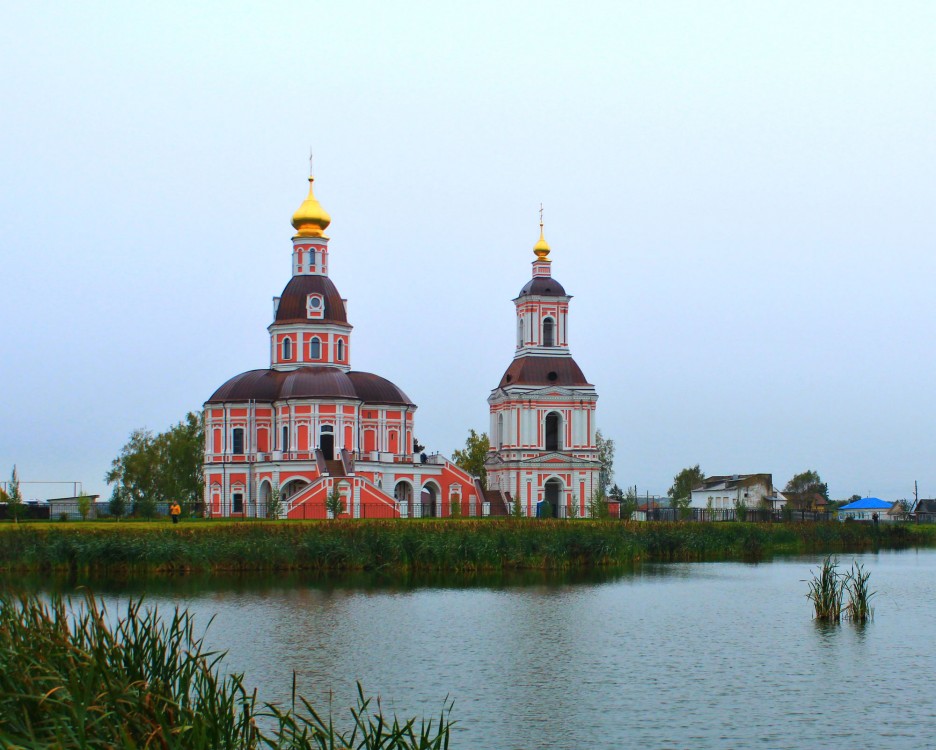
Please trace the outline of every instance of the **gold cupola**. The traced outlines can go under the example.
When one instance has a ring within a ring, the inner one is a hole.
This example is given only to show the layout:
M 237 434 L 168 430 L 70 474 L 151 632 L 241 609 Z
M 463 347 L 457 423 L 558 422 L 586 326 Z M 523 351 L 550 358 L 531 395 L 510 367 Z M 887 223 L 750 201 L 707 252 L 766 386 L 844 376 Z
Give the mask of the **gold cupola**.
M 544 236 L 544 226 L 541 220 L 540 225 L 540 237 L 534 247 L 534 253 L 539 261 L 551 262 L 548 256 L 550 252 L 550 247 Z
M 297 231 L 297 237 L 324 237 L 323 231 L 330 225 L 330 216 L 324 209 L 314 195 L 313 188 L 314 177 L 309 176 L 308 180 L 310 185 L 308 195 L 292 217 L 292 225 Z

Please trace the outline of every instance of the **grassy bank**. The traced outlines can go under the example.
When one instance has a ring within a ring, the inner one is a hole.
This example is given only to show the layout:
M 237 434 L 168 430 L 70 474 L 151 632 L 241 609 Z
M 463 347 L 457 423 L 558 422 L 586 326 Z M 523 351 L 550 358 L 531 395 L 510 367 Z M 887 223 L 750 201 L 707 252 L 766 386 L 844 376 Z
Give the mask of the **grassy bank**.
M 0 571 L 64 571 L 84 573 L 309 570 L 334 571 L 377 570 L 444 571 L 487 571 L 513 569 L 573 569 L 651 561 L 752 560 L 775 554 L 851 552 L 879 548 L 899 548 L 936 545 L 936 527 L 881 524 L 879 528 L 864 524 L 628 523 L 623 522 L 498 520 L 265 522 L 179 525 L 81 524 L 0 526 Z

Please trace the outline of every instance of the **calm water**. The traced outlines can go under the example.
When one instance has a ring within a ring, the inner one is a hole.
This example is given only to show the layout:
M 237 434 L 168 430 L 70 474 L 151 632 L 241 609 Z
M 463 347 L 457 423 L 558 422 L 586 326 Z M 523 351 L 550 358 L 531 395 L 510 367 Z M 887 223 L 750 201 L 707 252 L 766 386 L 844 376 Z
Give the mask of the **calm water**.
M 819 557 L 789 559 L 754 565 L 727 563 L 645 565 L 632 572 L 573 579 L 532 577 L 443 584 L 432 581 L 394 587 L 363 579 L 332 583 L 299 579 L 218 581 L 191 579 L 147 585 L 147 599 L 161 607 L 185 604 L 204 622 L 215 616 L 207 635 L 210 645 L 229 650 L 228 668 L 243 672 L 265 700 L 287 700 L 294 669 L 302 693 L 325 708 L 330 687 L 339 716 L 352 703 L 357 679 L 401 715 L 436 715 L 446 695 L 454 699 L 455 748 L 919 748 L 936 746 L 936 550 L 851 555 L 871 569 L 877 617 L 867 626 L 822 627 L 812 621 L 805 582 Z M 133 587 L 98 587 L 111 606 L 124 604 Z

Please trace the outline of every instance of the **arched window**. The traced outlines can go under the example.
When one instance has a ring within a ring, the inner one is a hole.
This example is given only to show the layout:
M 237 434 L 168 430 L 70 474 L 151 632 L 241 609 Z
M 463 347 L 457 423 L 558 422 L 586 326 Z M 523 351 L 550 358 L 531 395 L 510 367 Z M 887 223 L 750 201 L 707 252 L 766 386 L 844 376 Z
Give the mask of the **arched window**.
M 341 362 L 344 361 L 344 341 L 340 338 L 337 343 L 337 361 Z
M 232 454 L 244 454 L 244 428 L 234 428 L 232 432 Z
M 543 346 L 554 346 L 554 330 L 555 324 L 552 318 L 546 317 L 543 322 Z
M 289 451 L 289 428 L 285 424 L 282 428 L 281 451 Z
M 552 451 L 557 451 L 561 450 L 561 442 L 560 438 L 561 426 L 561 418 L 559 414 L 555 412 L 551 412 L 546 416 L 545 423 L 545 450 Z
M 312 270 L 316 263 L 316 253 L 315 249 L 311 248 L 309 250 L 309 256 L 308 260 L 309 266 L 309 270 Z
M 309 343 L 309 360 L 317 360 L 321 358 L 321 340 L 317 337 L 313 337 Z
M 517 323 L 517 346 L 520 347 L 523 345 L 523 318 L 518 316 Z
M 498 449 L 503 448 L 504 438 L 504 417 L 502 413 L 499 413 L 497 420 L 497 443 Z
M 292 343 L 291 339 L 287 337 L 283 339 L 282 344 L 282 360 L 288 360 L 292 358 Z

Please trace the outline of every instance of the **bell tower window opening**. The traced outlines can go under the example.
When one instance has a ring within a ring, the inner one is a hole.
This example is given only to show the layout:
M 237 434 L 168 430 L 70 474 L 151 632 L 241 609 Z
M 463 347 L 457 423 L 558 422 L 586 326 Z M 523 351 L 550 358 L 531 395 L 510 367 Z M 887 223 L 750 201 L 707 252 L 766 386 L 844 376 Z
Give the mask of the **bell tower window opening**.
M 309 342 L 309 360 L 317 360 L 321 358 L 321 340 L 317 337 L 313 337 Z
M 502 449 L 504 442 L 504 415 L 502 414 L 498 414 L 497 423 L 497 443 L 498 449 Z
M 543 322 L 543 341 L 541 345 L 551 347 L 555 345 L 555 338 L 554 334 L 555 330 L 555 321 L 550 317 L 546 317 Z
M 310 271 L 313 269 L 316 263 L 316 252 L 314 248 L 309 248 L 308 253 L 308 266 Z
M 561 418 L 559 414 L 555 412 L 551 412 L 546 416 L 544 428 L 545 438 L 545 450 L 550 451 L 558 451 L 562 450 L 560 437 L 561 429 Z
M 244 452 L 244 428 L 234 428 L 232 432 L 232 454 L 242 455 Z
M 285 452 L 289 450 L 289 430 L 288 426 L 283 425 L 281 433 L 281 450 Z
M 290 360 L 292 357 L 292 342 L 291 338 L 287 337 L 282 340 L 282 360 Z
M 336 351 L 336 355 L 337 361 L 342 362 L 345 358 L 345 347 L 343 339 L 339 339 L 337 342 Z
M 523 318 L 522 316 L 517 319 L 517 346 L 522 348 L 523 342 Z

